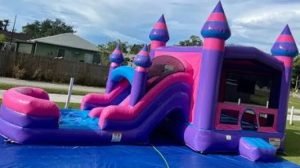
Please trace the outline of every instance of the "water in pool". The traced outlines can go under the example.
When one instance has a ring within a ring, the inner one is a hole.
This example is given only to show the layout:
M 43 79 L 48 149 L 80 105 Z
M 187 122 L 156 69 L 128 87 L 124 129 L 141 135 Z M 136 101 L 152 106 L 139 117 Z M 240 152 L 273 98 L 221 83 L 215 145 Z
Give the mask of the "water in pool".
M 59 122 L 59 126 L 60 128 L 79 129 L 88 129 L 99 130 L 98 123 L 99 118 L 95 119 L 88 116 L 89 110 L 70 109 L 62 109 L 60 110 L 61 114 L 60 120 Z

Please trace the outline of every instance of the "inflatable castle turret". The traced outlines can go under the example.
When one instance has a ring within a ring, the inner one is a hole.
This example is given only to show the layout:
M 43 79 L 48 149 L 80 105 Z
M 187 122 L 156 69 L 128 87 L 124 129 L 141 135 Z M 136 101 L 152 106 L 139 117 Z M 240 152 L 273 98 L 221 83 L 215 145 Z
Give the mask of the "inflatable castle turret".
M 108 77 L 106 85 L 106 93 L 110 93 L 112 91 L 113 87 L 113 82 L 110 78 L 111 74 L 113 70 L 121 65 L 124 60 L 124 58 L 122 52 L 120 48 L 120 44 L 117 44 L 116 48 L 114 50 L 110 56 L 109 59 L 111 63 L 110 66 Z
M 202 129 L 212 129 L 212 122 L 216 109 L 219 81 L 221 71 L 221 67 L 223 60 L 225 44 L 225 41 L 230 37 L 231 33 L 221 2 L 219 2 L 212 12 L 208 18 L 201 31 L 201 34 L 204 38 L 204 43 L 202 51 L 202 59 L 200 71 L 200 75 L 201 83 L 198 90 L 197 96 L 198 98 L 196 108 L 197 114 L 193 123 Z M 202 117 L 201 122 L 199 121 Z
M 132 89 L 130 97 L 130 105 L 133 106 L 143 97 L 146 90 L 147 78 L 148 74 L 147 70 L 151 65 L 152 64 L 151 59 L 148 52 L 148 48 L 147 45 L 144 45 L 144 46 L 140 52 L 135 56 L 134 63 L 136 66 L 133 80 Z
M 284 102 L 285 103 L 280 103 L 278 117 L 278 118 L 282 121 L 277 123 L 277 127 L 279 131 L 283 132 L 285 129 L 286 117 L 287 113 L 286 112 L 288 104 L 289 93 L 290 85 L 291 75 L 293 64 L 293 60 L 298 54 L 298 50 L 295 41 L 288 25 L 287 25 L 281 33 L 274 44 L 271 50 L 272 56 L 273 56 L 278 60 L 282 62 L 284 66 L 285 72 L 282 76 L 281 81 L 280 102 Z
M 151 50 L 161 47 L 165 47 L 167 42 L 169 41 L 169 35 L 166 23 L 164 16 L 163 14 L 158 21 L 155 24 L 149 35 L 149 37 L 151 41 Z

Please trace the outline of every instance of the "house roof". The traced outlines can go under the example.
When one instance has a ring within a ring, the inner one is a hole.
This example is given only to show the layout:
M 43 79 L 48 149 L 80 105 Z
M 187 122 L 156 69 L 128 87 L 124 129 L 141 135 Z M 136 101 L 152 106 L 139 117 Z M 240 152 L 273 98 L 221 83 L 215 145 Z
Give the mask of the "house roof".
M 36 42 L 61 46 L 75 48 L 84 50 L 95 51 L 99 51 L 97 47 L 97 46 L 82 38 L 72 33 L 62 33 L 64 34 L 59 34 L 57 35 L 40 38 L 29 40 L 32 42 Z

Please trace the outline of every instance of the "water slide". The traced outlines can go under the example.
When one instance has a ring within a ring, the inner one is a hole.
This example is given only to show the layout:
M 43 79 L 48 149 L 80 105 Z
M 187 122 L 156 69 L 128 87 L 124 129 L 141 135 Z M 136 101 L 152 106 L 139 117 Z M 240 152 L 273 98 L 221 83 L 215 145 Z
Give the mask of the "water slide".
M 130 67 L 126 66 L 121 66 L 121 67 L 114 69 L 111 74 L 111 79 L 109 80 L 113 80 L 114 86 L 113 90 L 108 93 L 100 94 L 102 93 L 91 93 L 84 96 L 81 102 L 81 109 L 84 110 L 90 110 L 97 107 L 102 108 L 111 105 L 116 105 L 123 101 L 129 95 L 131 87 L 130 86 L 130 82 L 132 82 L 133 75 L 134 73 L 134 69 Z M 127 80 L 122 79 L 125 77 Z
M 146 140 L 150 134 L 153 129 L 158 126 L 161 122 L 169 114 L 173 112 L 184 117 L 187 122 L 189 112 L 192 87 L 192 79 L 190 74 L 183 72 L 177 72 L 179 73 L 174 73 L 167 76 L 150 89 L 138 103 L 133 106 L 131 106 L 126 103 L 127 99 L 126 99 L 119 105 L 114 105 L 103 108 L 100 115 L 99 124 L 102 130 L 109 131 L 114 131 L 116 130 L 128 133 L 134 133 L 140 141 Z
M 9 140 L 18 143 L 32 143 L 36 144 L 40 143 L 63 144 L 104 144 L 114 142 L 128 143 L 147 142 L 150 134 L 169 114 L 176 114 L 180 115 L 179 120 L 173 120 L 177 123 L 185 124 L 187 120 L 191 102 L 192 82 L 193 82 L 191 73 L 187 72 L 185 68 L 172 59 L 153 59 L 154 63 L 147 73 L 148 75 L 145 94 L 134 104 L 130 106 L 131 90 L 131 86 L 133 89 L 133 77 L 137 71 L 130 67 L 122 66 L 115 69 L 111 78 L 116 84 L 114 88 L 110 93 L 96 96 L 92 99 L 93 94 L 88 95 L 84 100 L 94 100 L 96 107 L 91 110 L 75 110 L 70 109 L 64 110 L 59 110 L 57 106 L 49 100 L 49 97 L 45 91 L 35 88 L 12 88 L 5 93 L 3 103 L 0 112 L 0 134 Z M 117 104 L 113 102 L 125 89 L 127 92 Z M 101 108 L 97 118 L 88 117 L 93 111 Z M 182 132 L 176 131 L 178 136 L 183 136 Z M 85 103 L 89 101 L 82 101 Z M 177 126 L 171 125 L 175 128 Z

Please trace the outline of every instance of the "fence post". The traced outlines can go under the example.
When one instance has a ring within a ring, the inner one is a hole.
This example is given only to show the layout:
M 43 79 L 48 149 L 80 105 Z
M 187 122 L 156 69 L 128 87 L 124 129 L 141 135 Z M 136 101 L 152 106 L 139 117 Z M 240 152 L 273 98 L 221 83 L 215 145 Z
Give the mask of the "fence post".
M 69 85 L 67 99 L 65 105 L 65 109 L 68 109 L 69 108 L 70 98 L 71 100 L 72 91 L 74 80 L 74 79 L 72 76 L 70 79 L 70 84 Z
M 293 120 L 294 110 L 294 106 L 292 106 L 291 109 L 290 116 L 289 125 L 293 125 Z

